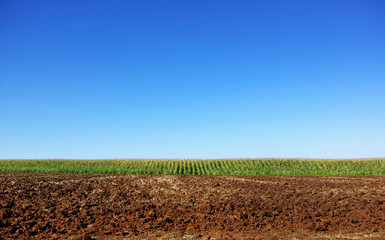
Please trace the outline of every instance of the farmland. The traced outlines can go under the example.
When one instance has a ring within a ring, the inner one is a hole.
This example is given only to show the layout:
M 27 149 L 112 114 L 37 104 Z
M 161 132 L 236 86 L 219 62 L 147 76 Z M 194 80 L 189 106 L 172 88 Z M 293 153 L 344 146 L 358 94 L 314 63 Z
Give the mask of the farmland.
M 291 176 L 300 175 L 385 175 L 385 158 L 379 158 L 377 159 L 341 159 L 337 160 L 317 159 L 219 159 L 213 160 L 191 159 L 156 159 L 98 160 L 4 160 L 0 161 L 0 171 L 41 172 L 72 173 L 98 173 L 121 174 L 156 174 L 179 175 L 293 175 Z
M 385 176 L 242 176 L 152 175 L 77 174 L 44 173 L 0 172 L 0 235 L 4 239 L 385 239 Z
M 147 159 L 120 160 L 0 160 L 0 239 L 385 239 L 385 159 L 353 159 L 337 160 L 315 159 L 228 159 L 208 160 L 186 159 Z

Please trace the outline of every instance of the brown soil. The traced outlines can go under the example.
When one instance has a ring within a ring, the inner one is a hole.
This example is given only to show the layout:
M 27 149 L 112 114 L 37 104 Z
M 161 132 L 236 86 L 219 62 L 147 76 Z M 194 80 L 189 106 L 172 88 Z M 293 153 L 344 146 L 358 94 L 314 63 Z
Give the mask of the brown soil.
M 327 239 L 331 237 L 337 239 L 385 239 L 385 176 L 216 176 L 134 175 L 59 174 L 20 173 L 0 172 L 0 239 L 160 239 L 315 239 Z

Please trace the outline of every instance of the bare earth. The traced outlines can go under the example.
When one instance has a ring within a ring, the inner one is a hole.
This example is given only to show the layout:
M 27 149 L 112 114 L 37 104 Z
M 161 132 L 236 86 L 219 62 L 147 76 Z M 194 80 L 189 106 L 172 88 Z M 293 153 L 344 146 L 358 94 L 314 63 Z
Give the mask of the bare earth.
M 169 239 L 334 239 L 385 239 L 385 176 L 210 176 L 148 175 L 57 174 L 51 173 L 22 173 L 0 172 L 0 239 Z

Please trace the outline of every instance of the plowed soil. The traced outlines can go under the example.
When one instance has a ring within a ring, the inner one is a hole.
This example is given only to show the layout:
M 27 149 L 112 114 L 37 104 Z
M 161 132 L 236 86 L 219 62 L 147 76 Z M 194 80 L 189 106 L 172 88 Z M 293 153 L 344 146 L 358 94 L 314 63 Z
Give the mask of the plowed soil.
M 385 176 L 208 176 L 148 175 L 121 175 L 22 173 L 0 172 L 0 239 L 173 239 L 330 239 L 385 239 Z

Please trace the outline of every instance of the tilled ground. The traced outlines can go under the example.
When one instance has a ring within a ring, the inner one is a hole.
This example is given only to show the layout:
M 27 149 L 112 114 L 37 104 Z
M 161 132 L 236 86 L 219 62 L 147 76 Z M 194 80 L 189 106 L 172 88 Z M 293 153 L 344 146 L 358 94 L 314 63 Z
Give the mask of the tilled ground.
M 298 239 L 330 238 L 360 239 L 385 239 L 385 176 L 212 176 L 144 175 L 121 175 L 22 173 L 0 172 L 0 239 L 139 239 L 143 238 L 164 239 Z

